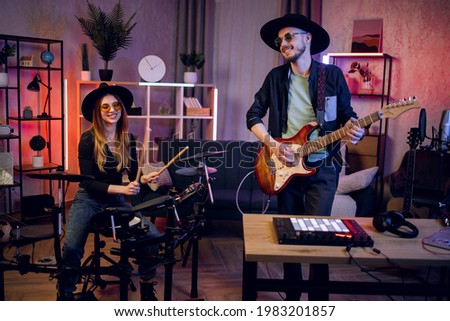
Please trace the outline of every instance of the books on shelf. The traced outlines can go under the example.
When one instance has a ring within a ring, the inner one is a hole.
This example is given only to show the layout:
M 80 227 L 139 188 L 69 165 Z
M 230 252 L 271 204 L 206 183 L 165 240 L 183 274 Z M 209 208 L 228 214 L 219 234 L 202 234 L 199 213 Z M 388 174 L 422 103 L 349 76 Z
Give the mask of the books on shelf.
M 185 97 L 183 98 L 186 109 L 186 115 L 189 116 L 210 116 L 210 108 L 204 108 L 198 100 L 197 98 L 193 97 Z
M 184 103 L 187 109 L 188 108 L 203 108 L 203 107 L 200 102 L 199 102 L 197 98 L 193 97 L 184 97 Z

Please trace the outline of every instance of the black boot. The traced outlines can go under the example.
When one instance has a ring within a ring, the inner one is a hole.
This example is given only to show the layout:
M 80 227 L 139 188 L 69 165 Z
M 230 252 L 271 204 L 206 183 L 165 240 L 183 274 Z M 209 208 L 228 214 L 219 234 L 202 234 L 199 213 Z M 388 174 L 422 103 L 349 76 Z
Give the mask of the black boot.
M 157 297 L 156 296 L 156 291 L 154 287 L 157 283 L 158 282 L 150 282 L 148 283 L 140 282 L 140 287 L 141 301 L 158 301 Z

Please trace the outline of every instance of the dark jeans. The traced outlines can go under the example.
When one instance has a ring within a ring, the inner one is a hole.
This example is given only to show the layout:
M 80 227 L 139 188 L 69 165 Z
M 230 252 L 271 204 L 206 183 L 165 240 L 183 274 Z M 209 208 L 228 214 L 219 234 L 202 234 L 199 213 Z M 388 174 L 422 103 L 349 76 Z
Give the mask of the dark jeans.
M 301 215 L 322 216 L 330 216 L 336 190 L 340 169 L 339 165 L 326 159 L 322 162 L 307 164 L 309 167 L 313 167 L 317 170 L 314 175 L 305 177 L 295 177 L 290 182 L 277 196 L 278 210 L 279 214 Z M 291 284 L 298 284 L 302 279 L 302 273 L 301 264 L 295 263 L 284 263 L 284 279 Z M 329 273 L 328 265 L 324 264 L 311 264 L 310 267 L 309 279 L 319 282 L 326 282 L 329 278 Z M 309 293 L 308 300 L 328 300 L 328 294 L 314 291 Z M 301 295 L 301 290 L 290 290 L 286 292 L 286 300 L 299 300 Z
M 94 215 L 104 210 L 108 207 L 125 207 L 130 205 L 125 203 L 124 195 L 110 195 L 107 200 L 101 201 L 91 197 L 84 189 L 79 188 L 70 209 L 66 227 L 66 235 L 62 255 L 64 263 L 69 267 L 73 267 L 73 272 L 67 272 L 64 284 L 64 288 L 65 292 L 70 293 L 76 290 L 76 285 L 79 279 L 79 273 L 75 271 L 79 269 L 84 253 L 84 249 L 88 236 L 92 229 L 91 220 Z M 137 252 L 142 255 L 142 258 L 138 258 L 140 276 L 144 279 L 150 279 L 154 277 L 155 273 L 155 261 L 149 258 L 155 257 L 158 253 L 158 245 L 149 245 Z M 146 221 L 149 226 L 148 237 L 152 236 L 161 235 L 154 225 Z

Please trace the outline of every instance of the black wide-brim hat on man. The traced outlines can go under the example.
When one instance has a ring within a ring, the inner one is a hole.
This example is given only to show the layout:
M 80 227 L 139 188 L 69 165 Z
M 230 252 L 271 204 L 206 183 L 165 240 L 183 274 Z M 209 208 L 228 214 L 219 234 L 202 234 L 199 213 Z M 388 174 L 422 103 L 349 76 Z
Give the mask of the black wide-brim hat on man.
M 82 113 L 85 119 L 92 123 L 93 109 L 95 106 L 98 99 L 108 94 L 114 95 L 120 98 L 123 104 L 123 106 L 128 112 L 133 104 L 133 96 L 131 92 L 127 88 L 120 86 L 110 86 L 106 83 L 101 83 L 98 88 L 90 92 L 84 99 L 82 103 Z
M 260 33 L 261 38 L 268 46 L 277 51 L 280 51 L 280 47 L 275 46 L 274 40 L 278 37 L 278 33 L 282 28 L 289 27 L 293 27 L 298 28 L 310 33 L 312 35 L 311 50 L 312 55 L 322 52 L 329 46 L 330 40 L 329 36 L 326 30 L 324 29 L 318 24 L 299 14 L 286 14 L 285 16 L 277 18 L 268 22 L 261 28 Z

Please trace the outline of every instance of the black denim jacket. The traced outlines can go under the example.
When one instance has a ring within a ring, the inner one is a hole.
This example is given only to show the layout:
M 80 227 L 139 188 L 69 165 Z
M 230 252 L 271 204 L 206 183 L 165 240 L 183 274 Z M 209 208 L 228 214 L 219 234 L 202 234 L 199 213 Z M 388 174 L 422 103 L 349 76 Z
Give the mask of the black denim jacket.
M 286 63 L 271 70 L 267 76 L 261 88 L 255 95 L 255 99 L 246 116 L 247 128 L 250 130 L 253 125 L 263 122 L 262 118 L 266 115 L 269 109 L 268 126 L 268 130 L 273 138 L 280 138 L 287 129 L 287 116 L 289 84 L 289 79 L 291 72 L 290 64 Z M 326 70 L 325 97 L 325 112 L 318 111 L 317 100 L 317 91 L 319 63 L 313 59 L 309 79 L 309 91 L 313 108 L 320 126 L 320 135 L 337 130 L 352 117 L 358 118 L 350 103 L 351 96 L 349 91 L 342 71 L 335 65 L 325 65 Z M 329 152 L 332 152 L 329 146 Z

